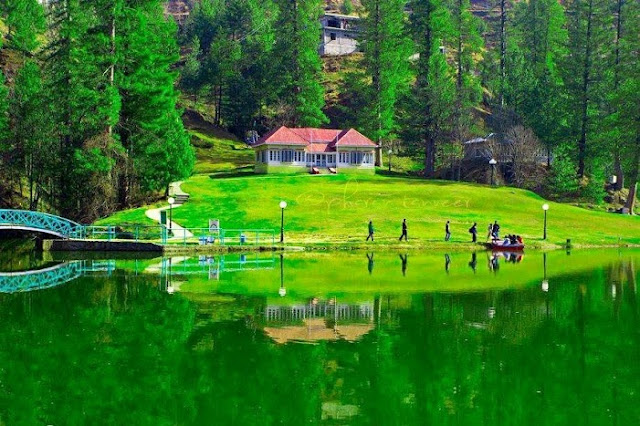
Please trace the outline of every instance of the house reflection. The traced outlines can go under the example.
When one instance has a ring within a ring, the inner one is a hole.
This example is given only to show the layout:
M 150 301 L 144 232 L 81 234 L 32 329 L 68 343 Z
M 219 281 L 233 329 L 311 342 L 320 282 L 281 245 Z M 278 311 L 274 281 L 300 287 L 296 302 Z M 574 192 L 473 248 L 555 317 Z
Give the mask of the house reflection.
M 265 333 L 277 343 L 286 343 L 292 341 L 305 341 L 310 342 L 324 340 L 339 340 L 356 341 L 371 331 L 374 326 L 374 302 L 346 303 L 339 303 L 333 298 L 323 301 L 313 298 L 307 304 L 281 305 L 267 305 L 264 311 Z

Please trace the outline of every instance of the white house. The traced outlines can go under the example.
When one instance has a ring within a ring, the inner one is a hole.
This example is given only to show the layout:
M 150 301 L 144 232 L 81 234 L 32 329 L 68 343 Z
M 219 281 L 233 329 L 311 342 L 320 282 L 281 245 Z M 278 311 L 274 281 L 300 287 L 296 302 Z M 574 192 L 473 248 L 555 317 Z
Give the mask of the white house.
M 280 169 L 290 171 L 297 169 L 312 172 L 330 168 L 336 171 L 343 169 L 374 169 L 377 145 L 369 139 L 354 129 L 342 130 L 310 128 L 289 128 L 282 126 L 271 131 L 259 139 L 253 146 L 256 153 L 256 173 L 263 173 Z
M 320 55 L 325 56 L 335 56 L 351 54 L 358 50 L 358 39 L 359 31 L 358 26 L 360 19 L 359 17 L 332 13 L 327 13 L 320 19 L 322 28 L 321 43 L 319 50 Z

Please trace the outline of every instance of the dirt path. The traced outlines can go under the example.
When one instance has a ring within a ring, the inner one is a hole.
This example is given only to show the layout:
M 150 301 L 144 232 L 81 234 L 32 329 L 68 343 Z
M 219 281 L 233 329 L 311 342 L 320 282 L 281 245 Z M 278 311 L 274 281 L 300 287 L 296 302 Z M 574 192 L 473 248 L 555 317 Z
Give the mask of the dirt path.
M 171 221 L 170 227 L 174 236 L 168 238 L 173 240 L 193 237 L 192 233 L 173 221 Z M 160 223 L 161 215 L 161 211 L 169 209 L 169 206 L 165 206 L 160 208 L 150 209 L 145 212 L 145 215 L 152 220 Z M 177 195 L 189 195 L 183 191 L 180 186 L 182 182 L 175 182 L 170 185 L 170 192 L 174 197 Z M 179 208 L 183 205 L 177 203 L 173 205 L 173 209 Z

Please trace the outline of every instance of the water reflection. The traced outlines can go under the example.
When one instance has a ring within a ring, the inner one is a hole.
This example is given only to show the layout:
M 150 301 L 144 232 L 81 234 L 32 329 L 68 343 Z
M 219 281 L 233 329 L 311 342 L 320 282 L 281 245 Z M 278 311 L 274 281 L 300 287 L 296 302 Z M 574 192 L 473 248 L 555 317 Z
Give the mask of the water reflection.
M 450 253 L 449 275 L 442 268 L 443 255 L 412 253 L 412 273 L 404 276 L 398 269 L 398 253 L 375 253 L 375 275 L 364 269 L 363 253 L 229 256 L 116 261 L 113 267 L 83 275 L 70 284 L 39 291 L 0 295 L 0 364 L 0 422 L 10 424 L 83 424 L 89 422 L 123 424 L 316 424 L 322 422 L 348 424 L 635 424 L 640 415 L 640 317 L 637 288 L 639 254 L 574 251 L 568 264 L 564 252 L 527 255 L 526 261 L 511 263 L 502 257 L 500 274 L 472 266 L 482 254 Z M 162 275 L 170 277 L 173 295 L 158 285 Z M 283 298 L 277 289 L 287 287 Z
M 408 259 L 408 255 L 406 252 L 404 255 L 400 254 L 399 256 L 401 260 L 401 265 L 402 275 L 405 276 L 406 276 L 407 264 Z

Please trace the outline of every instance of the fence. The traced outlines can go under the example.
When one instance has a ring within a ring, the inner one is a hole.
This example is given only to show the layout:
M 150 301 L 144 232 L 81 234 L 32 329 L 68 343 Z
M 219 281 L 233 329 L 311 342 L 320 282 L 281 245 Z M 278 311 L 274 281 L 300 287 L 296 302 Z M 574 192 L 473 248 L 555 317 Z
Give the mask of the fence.
M 208 228 L 189 228 L 169 229 L 163 225 L 126 225 L 94 226 L 85 226 L 78 234 L 77 238 L 109 241 L 118 240 L 129 240 L 139 242 L 158 242 L 162 244 L 191 245 L 246 246 L 273 246 L 275 242 L 275 231 L 268 229 L 217 229 L 213 230 Z

